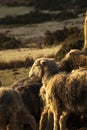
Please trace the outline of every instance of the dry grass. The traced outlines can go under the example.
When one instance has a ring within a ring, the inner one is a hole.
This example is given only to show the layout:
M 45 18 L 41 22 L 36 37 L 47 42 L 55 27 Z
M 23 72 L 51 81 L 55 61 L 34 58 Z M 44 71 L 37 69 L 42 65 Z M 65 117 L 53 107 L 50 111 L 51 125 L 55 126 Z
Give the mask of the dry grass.
M 6 69 L 19 68 L 23 67 L 27 68 L 27 67 L 32 65 L 34 61 L 33 58 L 29 57 L 26 57 L 26 58 L 22 60 L 22 59 L 13 60 L 8 62 L 6 61 L 7 62 L 3 61 L 0 61 L 0 69 Z
M 55 55 L 55 53 L 59 50 L 57 49 L 61 47 L 59 46 L 55 46 L 57 47 L 46 48 L 40 49 L 36 48 L 34 49 L 35 48 L 26 49 L 28 48 L 24 49 L 18 49 L 12 50 L 0 51 L 0 60 L 8 61 L 8 62 L 14 59 L 17 60 L 21 59 L 24 60 L 26 56 L 27 57 L 32 57 L 34 59 L 38 58 L 36 57 L 46 56 L 46 57 L 51 55 Z
M 30 48 L 32 49 L 22 49 L 12 50 L 0 51 L 0 69 L 7 69 L 5 68 L 9 69 L 14 68 L 27 67 L 32 65 L 34 60 L 39 57 L 43 57 L 41 56 L 48 57 L 55 57 L 55 56 L 57 52 L 59 48 L 60 50 L 60 46 L 58 46 L 54 47 L 41 49 L 36 48 L 38 49 L 35 48 L 35 49 Z
M 10 69 L 0 70 L 0 81 L 2 82 L 2 86 L 7 87 L 5 86 L 10 86 L 11 85 L 18 80 L 20 80 L 20 79 L 25 77 L 28 76 L 29 68 L 21 68 L 17 69 L 12 69 L 8 70 Z

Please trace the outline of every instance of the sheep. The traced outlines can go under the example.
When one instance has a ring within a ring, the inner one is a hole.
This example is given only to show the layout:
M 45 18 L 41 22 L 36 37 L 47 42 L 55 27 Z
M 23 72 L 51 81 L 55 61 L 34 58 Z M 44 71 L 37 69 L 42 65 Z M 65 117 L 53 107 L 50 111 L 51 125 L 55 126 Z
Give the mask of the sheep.
M 69 74 L 65 72 L 57 73 L 59 72 L 57 66 L 53 60 L 46 58 L 38 58 L 34 63 L 29 73 L 29 77 L 37 76 L 42 79 L 42 82 L 46 92 L 46 107 L 53 113 L 54 121 L 54 126 L 53 130 L 58 130 L 58 124 L 59 122 L 60 130 L 65 130 L 66 126 L 66 122 L 67 118 L 71 112 L 78 113 L 87 114 L 87 78 L 87 69 L 84 71 L 79 69 Z M 42 121 L 44 120 L 42 116 Z
M 0 87 L 0 130 L 22 130 L 23 125 L 27 124 L 28 125 L 31 127 L 31 130 L 38 130 L 38 127 L 36 122 L 34 118 L 31 114 L 29 114 L 24 105 L 22 101 L 20 96 L 17 91 L 10 88 Z
M 87 66 L 87 51 L 83 51 L 75 49 L 71 49 L 73 50 L 70 50 L 60 62 L 55 62 L 57 63 L 57 67 L 59 72 L 64 71 L 70 72 L 74 69 L 76 69 L 82 66 Z M 44 100 L 43 102 L 45 102 L 45 97 L 44 93 L 45 95 L 45 92 L 44 87 L 41 87 L 40 91 L 40 95 L 43 99 L 44 97 L 44 99 L 41 100 Z
M 26 77 L 22 79 L 11 85 L 11 89 L 12 88 L 17 91 L 20 95 L 25 106 L 29 113 L 30 113 L 34 116 L 37 123 L 39 123 L 41 112 L 41 107 L 42 105 L 41 100 L 39 95 L 39 91 L 42 85 L 41 80 L 40 82 L 39 78 L 35 78 L 37 77 L 33 78 Z
M 41 116 L 41 112 L 43 108 L 43 102 L 41 96 L 39 95 L 39 91 L 41 91 L 42 87 L 41 88 L 42 84 L 40 80 L 38 79 L 40 78 L 34 77 L 34 78 L 24 77 L 24 78 L 18 81 L 13 84 L 12 85 L 11 87 L 16 90 L 18 91 L 18 92 L 21 96 L 23 102 L 29 113 L 31 113 L 35 118 L 37 123 L 39 124 L 40 116 Z M 43 125 L 45 126 L 44 123 Z M 25 128 L 23 129 L 25 130 Z
M 80 67 L 87 66 L 87 51 L 83 51 L 75 49 L 73 49 L 69 51 L 64 57 L 61 61 L 57 62 L 58 67 L 60 71 L 65 71 L 70 72 L 74 69 L 78 69 Z
M 59 72 L 64 71 L 70 72 L 73 70 L 71 69 L 76 69 L 78 67 L 79 69 L 79 65 L 84 66 L 86 66 L 87 64 L 87 56 L 86 58 L 87 52 L 85 51 L 86 52 L 82 51 L 75 49 L 73 50 L 72 50 L 68 53 L 67 53 L 63 59 L 64 60 L 62 60 L 59 62 L 57 62 L 58 71 L 61 71 Z M 72 127 L 78 127 L 78 128 L 82 126 L 86 126 L 85 123 L 86 125 L 86 120 L 83 125 L 83 121 L 81 119 L 80 121 L 80 116 L 82 116 L 77 114 L 71 113 L 69 117 L 69 120 L 67 120 L 67 127 L 71 129 L 69 130 L 71 130 Z M 45 103 L 45 94 L 46 96 L 45 88 L 42 86 L 40 90 L 40 95 L 42 99 L 43 103 L 44 105 Z M 77 57 L 78 60 L 79 56 L 78 59 L 77 56 L 75 59 L 76 54 L 78 56 L 80 55 L 79 54 L 83 56 L 83 57 L 80 56 L 80 64 L 76 65 L 77 64 L 76 60 L 77 61 L 76 59 Z M 44 113 L 45 113 L 47 109 L 45 111 L 45 108 L 42 114 L 44 115 Z M 73 118 L 74 116 L 76 120 L 73 120 Z M 50 123 L 51 125 L 53 124 L 51 123 Z M 84 53 L 84 57 L 83 55 Z M 44 126 L 43 124 L 42 126 Z M 78 123 L 75 123 L 76 122 Z

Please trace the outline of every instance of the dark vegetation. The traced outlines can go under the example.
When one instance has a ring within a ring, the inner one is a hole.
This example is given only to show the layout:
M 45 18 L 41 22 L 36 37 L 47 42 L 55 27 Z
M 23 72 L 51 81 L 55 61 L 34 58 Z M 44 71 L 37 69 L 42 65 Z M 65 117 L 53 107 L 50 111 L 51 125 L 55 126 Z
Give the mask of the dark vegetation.
M 34 2 L 36 8 L 43 9 L 57 10 L 63 9 L 61 10 L 65 9 L 63 10 L 67 9 L 65 8 L 70 9 L 74 7 L 77 7 L 78 5 L 78 9 L 80 9 L 86 7 L 87 7 L 87 1 L 75 0 L 68 0 L 70 1 L 64 0 L 38 0 L 38 3 L 37 0 L 35 0 L 35 4 Z
M 6 35 L 2 33 L 1 35 L 0 33 L 0 50 L 5 49 L 13 49 L 20 48 L 21 42 L 13 37 L 6 36 Z
M 61 49 L 57 52 L 56 57 L 57 60 L 61 60 L 64 56 L 64 55 L 70 51 L 72 49 L 82 49 L 83 47 L 84 42 L 83 29 L 76 27 L 72 27 L 66 28 L 65 26 L 62 30 L 58 30 L 54 32 L 47 31 L 45 34 L 44 41 L 44 45 L 46 45 L 46 46 L 62 44 L 62 45 Z
M 21 2 L 21 3 L 17 1 L 16 0 L 13 4 L 12 1 L 10 4 L 10 2 L 6 4 L 8 7 L 13 7 L 26 6 L 33 6 L 34 2 L 32 1 L 27 2 L 29 1 L 26 2 Z
M 61 41 L 63 39 L 62 44 L 62 45 L 61 49 L 57 52 L 56 56 L 57 60 L 61 60 L 65 55 L 67 53 L 72 49 L 82 49 L 84 45 L 84 40 L 83 29 L 81 29 L 76 27 L 72 27 L 70 28 L 64 28 L 64 30 L 61 30 L 62 34 L 59 38 L 61 37 Z M 63 35 L 63 38 L 62 37 Z
M 65 0 L 37 0 L 39 1 L 36 0 L 32 1 L 30 5 L 28 5 L 28 3 L 27 2 L 27 6 L 31 6 L 32 4 L 34 6 L 35 10 L 30 12 L 30 13 L 25 14 L 16 16 L 15 17 L 9 16 L 4 17 L 6 18 L 1 18 L 0 21 L 1 26 L 2 24 L 6 25 L 15 24 L 29 24 L 40 23 L 42 22 L 54 20 L 59 21 L 78 17 L 79 12 L 80 13 L 84 13 L 87 9 L 87 1 L 85 0 L 86 1 L 72 0 L 69 1 Z M 11 6 L 17 6 L 22 5 L 16 2 L 11 4 L 13 5 Z M 59 13 L 60 12 L 56 13 L 51 13 L 49 12 L 53 10 L 57 10 L 61 12 Z M 41 10 L 46 10 L 46 9 L 50 11 L 47 13 L 45 13 Z M 8 5 L 9 7 L 9 2 Z
M 34 10 L 36 11 L 30 11 L 32 12 L 23 15 L 19 15 L 14 17 L 12 16 L 6 16 L 5 18 L 1 18 L 0 20 L 0 24 L 3 25 L 12 25 L 17 24 L 15 25 L 19 24 L 18 25 L 24 24 L 22 25 L 27 24 L 31 24 L 40 23 L 48 21 L 53 21 L 54 20 L 59 21 L 72 18 L 76 18 L 77 16 L 78 15 L 74 12 L 70 11 L 65 10 L 67 11 L 60 11 L 62 12 L 55 14 L 57 13 L 53 13 L 51 14 L 50 12 L 46 13 L 42 12 L 38 10 Z
M 18 25 L 23 24 L 29 24 L 40 23 L 46 21 L 51 20 L 51 18 L 50 14 L 45 14 L 38 11 L 31 11 L 30 13 L 22 15 L 19 15 L 15 17 L 9 16 L 6 17 L 1 19 L 0 22 L 0 24 L 10 25 L 9 24 L 11 25 L 12 24 L 20 24 Z
M 55 32 L 46 31 L 44 39 L 44 44 L 46 45 L 50 45 L 59 44 L 64 41 L 65 43 L 65 41 L 69 42 L 70 40 L 70 43 L 73 39 L 73 37 L 75 41 L 75 39 L 80 40 L 80 39 L 83 40 L 83 29 L 76 27 L 62 27 L 64 28 L 60 30 L 56 30 Z
M 60 45 L 61 43 L 64 51 L 62 55 L 65 55 L 67 52 L 68 51 L 72 48 L 72 49 L 76 48 L 81 49 L 83 45 L 83 41 L 84 43 L 83 38 L 84 40 L 83 34 L 83 30 L 82 28 L 74 27 L 63 27 L 63 29 L 54 31 L 55 32 L 52 32 L 48 30 L 46 31 L 44 35 L 43 42 L 41 43 L 37 42 L 39 43 L 35 43 L 37 44 L 35 45 L 39 47 L 40 45 L 38 44 L 40 44 L 46 47 L 56 45 Z M 0 33 L 0 48 L 1 50 L 6 49 L 10 49 L 25 48 L 29 46 L 26 44 L 30 44 L 28 43 L 22 43 L 17 39 L 15 37 L 11 37 L 6 34 L 2 33 L 1 35 Z M 32 47 L 32 43 L 30 43 L 31 45 Z M 60 56 L 61 58 L 61 53 Z
M 9 6 L 14 6 L 12 7 L 19 6 L 33 6 L 37 9 L 43 9 L 56 10 L 68 8 L 69 9 L 74 7 L 77 6 L 80 8 L 82 8 L 87 7 L 87 1 L 85 0 L 86 1 L 78 0 L 68 0 L 70 1 L 64 0 L 29 0 L 22 2 L 15 0 L 15 2 L 6 2 L 6 5 Z

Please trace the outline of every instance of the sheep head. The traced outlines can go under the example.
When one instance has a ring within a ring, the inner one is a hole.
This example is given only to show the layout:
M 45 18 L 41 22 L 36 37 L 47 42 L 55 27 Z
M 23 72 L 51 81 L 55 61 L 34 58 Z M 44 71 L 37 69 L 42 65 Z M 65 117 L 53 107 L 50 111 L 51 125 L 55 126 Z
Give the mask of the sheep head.
M 42 79 L 43 76 L 47 74 L 50 75 L 48 74 L 53 74 L 57 72 L 57 65 L 54 60 L 55 59 L 50 58 L 46 58 L 42 57 L 43 58 L 38 58 L 34 63 L 31 68 L 30 72 L 29 73 L 29 77 L 37 77 L 41 79 Z

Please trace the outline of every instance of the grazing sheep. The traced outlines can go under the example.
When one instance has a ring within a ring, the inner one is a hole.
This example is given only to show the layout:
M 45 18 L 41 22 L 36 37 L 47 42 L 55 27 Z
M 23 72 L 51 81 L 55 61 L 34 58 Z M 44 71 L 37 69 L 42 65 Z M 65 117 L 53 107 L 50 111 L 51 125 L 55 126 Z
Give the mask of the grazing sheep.
M 42 79 L 42 82 L 46 92 L 46 107 L 53 113 L 54 121 L 54 126 L 53 130 L 58 130 L 60 125 L 60 130 L 65 130 L 66 128 L 66 122 L 67 118 L 71 112 L 76 113 L 87 114 L 87 68 L 83 69 L 79 69 L 69 74 L 63 72 L 59 73 L 57 66 L 53 60 L 46 58 L 38 58 L 34 63 L 29 73 L 29 77 L 37 76 Z M 42 123 L 40 121 L 40 130 L 41 128 Z M 44 117 L 41 117 L 43 123 Z M 58 125 L 59 123 L 59 127 Z
M 19 94 L 18 95 L 17 91 L 10 88 L 8 88 L 0 87 L 0 130 L 22 130 L 23 125 L 27 124 L 28 125 L 31 127 L 31 130 L 38 130 L 38 127 L 36 122 L 33 116 L 30 114 L 28 112 L 24 106 L 24 105 Z
M 40 88 L 42 85 L 41 80 L 40 82 L 39 78 L 35 77 L 36 78 L 33 78 L 26 77 L 22 79 L 13 84 L 11 87 L 17 91 L 20 95 L 25 106 L 29 113 L 31 113 L 35 118 L 37 122 L 38 123 L 39 123 L 41 112 L 41 103 L 39 93 Z

